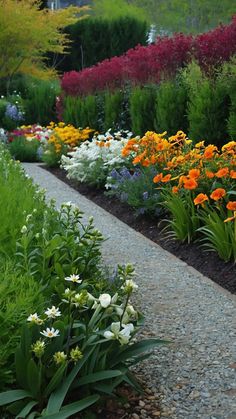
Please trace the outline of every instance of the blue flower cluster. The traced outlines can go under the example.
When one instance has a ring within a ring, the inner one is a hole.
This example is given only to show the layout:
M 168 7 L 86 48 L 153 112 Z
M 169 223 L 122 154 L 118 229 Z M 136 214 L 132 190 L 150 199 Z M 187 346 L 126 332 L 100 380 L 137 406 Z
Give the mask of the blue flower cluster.
M 20 121 L 24 119 L 23 112 L 19 110 L 17 106 L 13 104 L 9 103 L 8 103 L 6 107 L 5 116 L 9 118 L 14 121 Z

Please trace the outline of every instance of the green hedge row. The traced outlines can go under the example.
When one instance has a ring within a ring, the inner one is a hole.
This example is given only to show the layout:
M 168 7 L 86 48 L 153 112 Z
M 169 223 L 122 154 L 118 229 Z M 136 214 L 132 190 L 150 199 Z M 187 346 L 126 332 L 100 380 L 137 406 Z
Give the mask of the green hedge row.
M 65 97 L 63 118 L 66 123 L 71 123 L 81 127 L 91 126 L 101 131 L 111 128 L 116 129 L 123 128 L 132 130 L 134 134 L 140 135 L 149 130 L 160 132 L 167 131 L 170 136 L 179 130 L 185 131 L 192 140 L 204 139 L 208 143 L 213 143 L 219 145 L 224 144 L 229 138 L 236 139 L 236 83 L 232 73 L 226 72 L 213 79 L 205 77 L 193 75 L 197 68 L 192 68 L 174 80 L 163 82 L 159 85 L 151 85 L 143 87 L 134 87 L 121 91 L 108 92 L 86 97 Z
M 73 25 L 67 27 L 65 31 L 71 42 L 69 49 L 69 54 L 49 57 L 49 61 L 55 65 L 56 58 L 56 68 L 61 73 L 74 70 L 79 71 L 85 67 L 89 67 L 105 59 L 120 55 L 139 44 L 143 45 L 147 45 L 147 33 L 148 29 L 146 23 L 135 18 L 126 16 L 128 17 L 122 17 L 112 20 L 93 18 L 84 19 Z

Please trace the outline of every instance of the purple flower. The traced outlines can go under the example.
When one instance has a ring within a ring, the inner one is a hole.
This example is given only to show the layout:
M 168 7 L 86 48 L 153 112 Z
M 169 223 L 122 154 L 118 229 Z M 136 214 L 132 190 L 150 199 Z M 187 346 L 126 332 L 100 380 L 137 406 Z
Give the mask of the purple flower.
M 146 190 L 144 193 L 143 191 L 143 200 L 147 200 L 149 196 L 149 194 Z
M 5 116 L 10 118 L 11 119 L 15 121 L 19 121 L 23 119 L 23 115 L 21 111 L 18 109 L 16 105 L 8 103 L 6 107 Z

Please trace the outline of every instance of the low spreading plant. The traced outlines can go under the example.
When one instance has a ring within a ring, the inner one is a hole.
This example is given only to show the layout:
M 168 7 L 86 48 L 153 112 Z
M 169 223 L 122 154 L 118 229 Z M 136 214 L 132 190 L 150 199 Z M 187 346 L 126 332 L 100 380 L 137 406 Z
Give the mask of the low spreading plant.
M 119 169 L 113 169 L 107 178 L 107 182 L 105 186 L 108 191 L 106 194 L 110 196 L 115 196 L 121 201 L 127 203 L 133 210 L 134 208 L 136 216 L 145 214 L 160 216 L 161 212 L 161 207 L 157 205 L 160 203 L 160 191 L 157 190 L 152 180 L 154 173 L 152 168 L 143 168 L 130 170 L 125 166 Z
M 100 250 L 100 245 L 103 239 L 101 233 L 93 226 L 93 219 L 91 216 L 86 226 L 82 221 L 82 212 L 72 203 L 69 202 L 62 205 L 59 211 L 56 210 L 53 203 L 45 209 L 44 214 L 38 214 L 36 210 L 26 215 L 20 234 L 17 238 L 16 243 L 16 252 L 15 254 L 17 267 L 23 272 L 34 277 L 39 282 L 55 288 L 59 286 L 58 280 L 63 278 L 76 270 L 79 271 L 84 279 L 95 277 L 99 277 L 99 268 L 101 255 Z

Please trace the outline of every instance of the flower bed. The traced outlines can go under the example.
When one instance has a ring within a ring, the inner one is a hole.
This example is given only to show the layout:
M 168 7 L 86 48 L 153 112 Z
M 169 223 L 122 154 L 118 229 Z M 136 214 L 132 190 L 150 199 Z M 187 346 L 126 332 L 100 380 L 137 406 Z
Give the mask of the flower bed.
M 166 137 L 166 133 L 160 134 L 148 131 L 141 139 L 138 137 L 129 139 L 121 153 L 121 158 L 108 174 L 106 159 L 100 161 L 99 172 L 100 185 L 106 186 L 110 194 L 114 195 L 125 201 L 138 210 L 138 213 L 168 214 L 168 227 L 169 235 L 180 240 L 189 242 L 197 238 L 204 241 L 204 245 L 217 252 L 224 261 L 236 260 L 236 245 L 235 224 L 236 212 L 235 189 L 236 169 L 235 160 L 236 142 L 232 141 L 226 144 L 219 151 L 215 145 L 204 146 L 204 141 L 193 145 L 183 132 L 179 131 L 175 136 Z M 69 177 L 85 182 L 92 171 L 89 161 L 89 153 L 85 157 L 78 147 L 77 151 L 70 153 L 71 158 L 63 158 L 62 166 L 69 173 Z M 78 175 L 81 171 L 82 167 L 83 176 Z M 90 162 L 92 164 L 93 156 Z
M 49 206 L 45 202 L 44 192 L 37 190 L 30 179 L 26 179 L 19 163 L 11 161 L 8 153 L 1 146 L 0 151 L 0 190 L 4 203 L 1 213 L 1 227 L 5 236 L 1 234 L 0 248 L 1 252 L 1 286 L 0 315 L 5 319 L 1 329 L 0 362 L 1 366 L 0 386 L 8 390 L 0 394 L 0 406 L 7 406 L 12 417 L 20 416 L 25 417 L 36 412 L 39 417 L 53 415 L 66 417 L 88 408 L 106 394 L 110 397 L 120 383 L 127 381 L 138 389 L 129 369 L 133 362 L 137 362 L 142 353 L 162 342 L 156 339 L 136 343 L 133 338 L 140 325 L 141 315 L 130 303 L 130 297 L 137 287 L 133 279 L 134 271 L 131 265 L 119 266 L 113 271 L 104 267 L 101 261 L 100 245 L 103 239 L 99 231 L 94 228 L 93 219 L 89 219 L 87 225 L 83 224 L 81 211 L 71 203 L 64 203 L 60 210 L 56 210 L 53 201 Z M 9 206 L 15 212 L 13 217 L 9 216 Z M 14 331 L 9 340 L 9 328 Z M 26 197 L 19 201 L 19 194 Z M 6 258 L 11 253 L 11 261 Z

